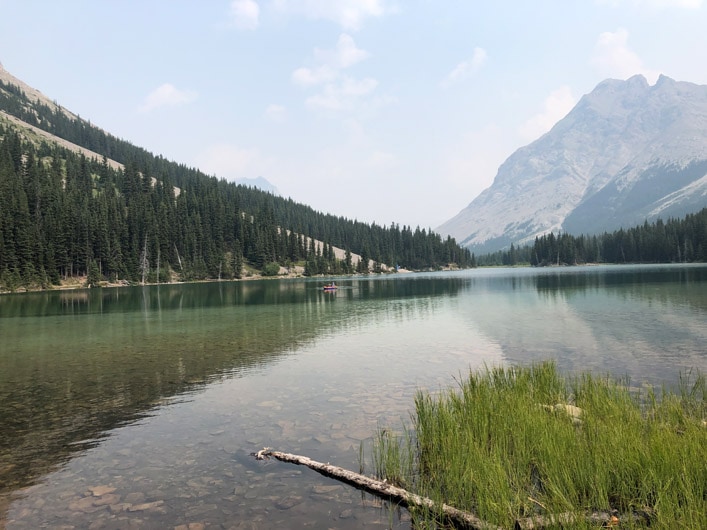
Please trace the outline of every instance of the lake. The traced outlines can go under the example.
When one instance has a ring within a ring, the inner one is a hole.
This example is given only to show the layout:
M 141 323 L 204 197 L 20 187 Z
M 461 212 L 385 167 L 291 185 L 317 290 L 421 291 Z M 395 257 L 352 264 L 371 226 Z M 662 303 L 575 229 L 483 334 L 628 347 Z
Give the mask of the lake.
M 707 372 L 707 265 L 665 265 L 495 269 L 340 278 L 337 293 L 322 292 L 323 279 L 243 281 L 0 295 L 0 529 L 69 528 L 411 528 L 407 513 L 303 467 L 276 461 L 256 461 L 250 454 L 266 446 L 359 471 L 363 447 L 365 472 L 371 474 L 370 445 L 377 428 L 400 429 L 409 422 L 416 391 L 447 389 L 472 369 L 553 360 L 564 373 L 587 371 L 627 378 L 632 386 L 675 384 L 692 371 Z

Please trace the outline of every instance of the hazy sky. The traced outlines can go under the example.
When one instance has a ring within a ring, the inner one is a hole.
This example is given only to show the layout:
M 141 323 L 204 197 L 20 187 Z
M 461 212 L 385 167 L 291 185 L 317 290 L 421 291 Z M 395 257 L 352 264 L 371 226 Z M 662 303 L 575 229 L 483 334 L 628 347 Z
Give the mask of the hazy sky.
M 154 153 L 226 179 L 264 176 L 285 196 L 330 213 L 369 222 L 434 227 L 453 217 L 492 182 L 499 165 L 516 149 L 536 139 L 570 110 L 580 97 L 608 77 L 623 79 L 642 72 L 652 85 L 660 72 L 676 80 L 707 84 L 707 17 L 702 0 L 523 0 L 511 1 L 429 0 L 0 0 L 0 61 L 8 71 L 75 113 L 117 136 Z

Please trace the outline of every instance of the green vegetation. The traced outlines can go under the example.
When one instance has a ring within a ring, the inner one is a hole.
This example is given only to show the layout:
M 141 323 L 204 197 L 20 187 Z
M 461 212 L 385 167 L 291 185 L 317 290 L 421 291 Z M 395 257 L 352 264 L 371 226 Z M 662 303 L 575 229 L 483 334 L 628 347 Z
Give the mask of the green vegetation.
M 534 265 L 590 263 L 661 263 L 702 262 L 707 261 L 707 207 L 697 213 L 686 215 L 684 219 L 657 220 L 653 223 L 646 222 L 642 225 L 627 230 L 623 229 L 598 236 L 573 236 L 566 234 L 556 236 L 552 233 L 536 239 L 530 251 L 530 263 Z
M 575 236 L 566 233 L 556 235 L 552 233 L 536 238 L 533 245 L 518 247 L 511 245 L 510 249 L 480 256 L 472 255 L 472 266 L 501 266 L 530 265 L 537 266 L 560 265 L 574 265 L 588 263 L 668 263 L 701 262 L 707 261 L 707 207 L 694 214 L 690 214 L 681 219 L 658 220 L 628 229 L 621 229 L 614 232 L 591 236 L 587 235 Z
M 707 386 L 703 375 L 681 381 L 679 393 L 663 390 L 659 396 L 651 390 L 641 392 L 629 388 L 627 383 L 585 374 L 573 377 L 561 377 L 552 362 L 521 368 L 495 368 L 472 374 L 456 388 L 435 396 L 426 393 L 417 394 L 413 431 L 393 436 L 386 429 L 379 432 L 373 452 L 377 474 L 407 489 L 474 514 L 491 523 L 512 529 L 516 521 L 537 515 L 571 514 L 586 515 L 594 511 L 616 511 L 620 514 L 641 514 L 650 518 L 650 528 L 702 528 L 707 507 Z M 648 523 L 639 517 L 620 526 L 642 528 Z M 413 516 L 421 522 L 434 520 L 438 514 L 418 513 Z M 579 517 L 571 528 L 597 527 Z
M 41 139 L 37 134 L 8 120 L 0 120 L 0 291 L 29 287 L 48 287 L 66 278 L 85 277 L 90 285 L 105 280 L 126 280 L 132 282 L 239 278 L 248 270 L 272 272 L 276 266 L 303 265 L 308 275 L 355 273 L 351 252 L 367 257 L 357 272 L 368 273 L 368 258 L 374 262 L 374 272 L 383 263 L 415 270 L 440 268 L 451 263 L 463 268 L 469 265 L 470 253 L 450 238 L 444 239 L 432 231 L 393 224 L 389 227 L 362 223 L 318 212 L 307 206 L 250 187 L 237 185 L 167 160 L 111 136 L 86 121 L 27 98 L 18 87 L 0 82 L 0 108 L 32 125 L 105 157 L 98 161 Z M 335 258 L 332 246 L 346 250 L 346 259 Z M 109 159 L 123 165 L 119 169 L 108 163 Z M 310 237 L 324 243 L 313 246 Z

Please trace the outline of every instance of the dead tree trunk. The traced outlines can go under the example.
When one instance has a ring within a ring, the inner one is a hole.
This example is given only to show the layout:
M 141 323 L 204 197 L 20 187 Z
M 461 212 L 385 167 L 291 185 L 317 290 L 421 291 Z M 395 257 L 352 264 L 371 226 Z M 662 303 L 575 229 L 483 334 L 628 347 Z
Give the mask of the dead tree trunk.
M 396 502 L 405 506 L 414 506 L 426 508 L 433 512 L 441 512 L 447 519 L 458 527 L 480 530 L 502 530 L 497 526 L 483 521 L 473 514 L 455 508 L 444 504 L 440 504 L 428 498 L 417 495 L 404 489 L 382 481 L 329 464 L 322 463 L 303 456 L 280 452 L 266 448 L 252 455 L 260 460 L 272 457 L 282 461 L 306 466 L 326 476 L 342 481 L 373 494 Z
M 181 259 L 179 254 L 178 249 L 175 242 L 174 246 L 178 261 L 180 269 L 180 270 L 183 274 L 183 267 Z
M 145 285 L 146 276 L 149 272 L 149 262 L 147 252 L 147 235 L 145 235 L 143 252 L 141 253 L 140 262 L 140 266 L 142 274 L 141 285 Z

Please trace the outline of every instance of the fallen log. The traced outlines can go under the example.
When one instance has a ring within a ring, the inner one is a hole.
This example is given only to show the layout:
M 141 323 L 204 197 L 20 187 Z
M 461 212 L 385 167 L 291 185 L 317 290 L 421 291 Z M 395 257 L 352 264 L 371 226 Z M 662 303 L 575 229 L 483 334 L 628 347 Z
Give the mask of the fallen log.
M 440 513 L 457 528 L 466 528 L 474 530 L 503 530 L 503 528 L 484 521 L 473 514 L 413 493 L 383 481 L 344 469 L 338 466 L 316 461 L 304 456 L 274 451 L 268 447 L 250 454 L 260 461 L 272 457 L 282 461 L 306 466 L 321 474 L 341 481 L 368 492 L 395 502 L 406 507 L 415 506 L 427 509 L 434 513 Z M 607 528 L 616 526 L 629 521 L 634 524 L 650 524 L 653 514 L 652 510 L 646 509 L 629 514 L 618 514 L 618 512 L 595 512 L 588 514 L 567 513 L 550 515 L 541 515 L 515 520 L 514 530 L 537 530 L 552 527 L 571 526 L 581 521 Z
M 339 480 L 376 495 L 396 502 L 407 507 L 411 506 L 422 507 L 436 513 L 440 513 L 456 526 L 476 530 L 503 530 L 499 527 L 483 521 L 473 514 L 444 504 L 437 503 L 429 498 L 418 495 L 383 481 L 379 480 L 326 463 L 318 462 L 307 457 L 273 450 L 268 447 L 251 454 L 257 459 L 261 460 L 272 457 L 282 461 L 305 466 L 326 476 Z

